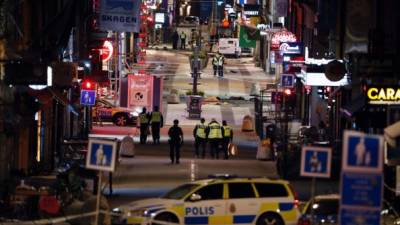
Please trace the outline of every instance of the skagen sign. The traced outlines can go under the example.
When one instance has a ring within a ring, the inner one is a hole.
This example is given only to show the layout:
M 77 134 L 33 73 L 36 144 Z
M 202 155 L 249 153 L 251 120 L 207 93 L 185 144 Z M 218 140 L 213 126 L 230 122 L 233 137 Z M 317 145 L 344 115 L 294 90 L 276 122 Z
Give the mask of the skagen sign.
M 387 88 L 370 87 L 367 91 L 367 96 L 369 100 L 369 103 L 374 104 L 400 104 L 400 88 Z

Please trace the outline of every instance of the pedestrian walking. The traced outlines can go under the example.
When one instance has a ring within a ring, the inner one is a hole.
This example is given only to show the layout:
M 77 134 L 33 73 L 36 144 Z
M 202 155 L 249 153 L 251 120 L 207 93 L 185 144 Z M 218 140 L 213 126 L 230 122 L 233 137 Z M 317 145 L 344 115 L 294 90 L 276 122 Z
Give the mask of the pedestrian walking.
M 201 156 L 204 160 L 205 156 L 206 147 L 207 137 L 206 130 L 207 126 L 205 124 L 205 119 L 203 118 L 201 118 L 200 123 L 196 125 L 193 131 L 193 135 L 195 139 L 195 157 L 198 158 L 200 157 L 200 153 L 199 149 L 200 145 L 202 149 L 201 153 Z
M 212 158 L 216 158 L 218 159 L 219 157 L 218 152 L 219 154 L 219 150 L 218 150 L 221 143 L 222 137 L 223 128 L 222 127 L 215 119 L 212 119 L 210 123 L 208 125 L 206 133 L 209 135 L 207 137 L 209 142 L 210 148 L 210 154 Z
M 149 131 L 149 114 L 147 113 L 147 109 L 144 107 L 143 106 L 142 113 L 139 114 L 140 132 L 140 143 L 142 144 L 146 144 L 147 140 L 147 138 Z
M 158 106 L 154 106 L 154 110 L 153 111 L 150 115 L 150 117 L 151 131 L 153 140 L 153 144 L 160 144 L 160 128 L 163 127 L 163 116 L 161 112 L 159 112 L 159 108 Z
M 224 119 L 222 123 L 223 131 L 222 147 L 224 155 L 224 159 L 228 159 L 228 147 L 229 143 L 231 143 L 233 139 L 233 131 L 232 127 L 229 126 L 225 120 Z
M 178 47 L 179 35 L 177 31 L 175 30 L 172 35 L 173 48 L 175 51 Z
M 170 149 L 170 154 L 171 164 L 172 164 L 175 162 L 177 164 L 181 163 L 179 162 L 180 156 L 180 148 L 183 143 L 183 133 L 182 129 L 178 126 L 179 122 L 179 120 L 175 119 L 173 122 L 173 126 L 170 128 L 168 132 Z
M 183 49 L 186 49 L 186 37 L 187 37 L 185 33 L 182 31 L 180 35 L 181 47 L 179 48 Z

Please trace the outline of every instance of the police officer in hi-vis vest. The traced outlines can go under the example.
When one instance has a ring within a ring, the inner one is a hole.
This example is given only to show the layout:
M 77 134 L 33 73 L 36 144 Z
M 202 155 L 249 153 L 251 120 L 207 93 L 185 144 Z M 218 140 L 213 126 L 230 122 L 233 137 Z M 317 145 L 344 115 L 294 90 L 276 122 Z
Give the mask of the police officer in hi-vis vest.
M 159 113 L 159 108 L 158 106 L 154 106 L 154 110 L 153 111 L 150 115 L 150 117 L 151 131 L 153 140 L 153 144 L 159 144 L 160 142 L 160 128 L 163 127 L 163 116 L 160 111 Z
M 149 127 L 149 115 L 145 107 L 143 107 L 142 111 L 143 112 L 139 114 L 140 132 L 140 142 L 141 144 L 145 144 L 147 140 L 148 131 Z
M 201 118 L 200 123 L 196 125 L 193 131 L 193 135 L 195 139 L 195 157 L 198 158 L 200 157 L 199 147 L 201 146 L 202 149 L 201 156 L 204 160 L 205 156 L 205 152 L 207 139 L 206 129 L 207 127 L 205 124 L 205 119 L 203 118 Z
M 222 123 L 223 131 L 222 148 L 224 152 L 224 159 L 228 159 L 228 146 L 231 141 L 232 143 L 233 137 L 233 131 L 232 127 L 228 126 L 226 121 L 224 119 Z
M 215 119 L 212 119 L 210 123 L 208 125 L 206 133 L 208 134 L 207 136 L 210 146 L 210 153 L 212 158 L 217 158 L 217 160 L 219 156 L 218 155 L 219 150 L 218 149 L 220 144 L 221 144 L 223 128 L 222 127 Z

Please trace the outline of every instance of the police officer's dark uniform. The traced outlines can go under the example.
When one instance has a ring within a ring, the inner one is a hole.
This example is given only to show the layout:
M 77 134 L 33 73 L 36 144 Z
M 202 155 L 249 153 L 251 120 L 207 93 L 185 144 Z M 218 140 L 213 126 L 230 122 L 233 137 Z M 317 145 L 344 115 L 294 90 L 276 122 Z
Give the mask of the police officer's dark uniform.
M 228 159 L 228 146 L 231 141 L 232 143 L 233 137 L 233 132 L 232 127 L 228 126 L 226 121 L 224 120 L 222 124 L 223 132 L 222 147 L 224 154 L 224 158 L 227 159 Z
M 163 117 L 161 113 L 159 110 L 158 106 L 155 106 L 153 111 L 150 116 L 151 130 L 153 140 L 153 144 L 159 144 L 160 142 L 160 128 L 163 127 Z
M 201 146 L 202 148 L 201 157 L 204 158 L 205 158 L 205 153 L 207 138 L 206 130 L 207 126 L 203 123 L 206 121 L 202 117 L 200 123 L 196 125 L 193 131 L 193 135 L 195 138 L 195 157 L 198 158 L 200 157 L 199 147 Z
M 141 144 L 145 144 L 147 140 L 148 131 L 149 127 L 149 114 L 145 111 L 147 111 L 145 107 L 144 107 L 142 111 L 143 112 L 139 114 L 140 132 L 140 142 Z
M 170 128 L 168 132 L 170 149 L 170 156 L 171 162 L 173 165 L 174 161 L 176 164 L 179 164 L 180 154 L 180 148 L 183 143 L 183 133 L 182 129 L 178 126 L 179 122 L 176 118 L 173 123 L 175 124 Z
M 210 146 L 210 153 L 212 158 L 215 158 L 215 156 L 218 160 L 218 150 L 220 144 L 221 144 L 223 128 L 222 127 L 215 119 L 212 119 L 212 120 L 208 125 L 207 129 L 208 139 Z

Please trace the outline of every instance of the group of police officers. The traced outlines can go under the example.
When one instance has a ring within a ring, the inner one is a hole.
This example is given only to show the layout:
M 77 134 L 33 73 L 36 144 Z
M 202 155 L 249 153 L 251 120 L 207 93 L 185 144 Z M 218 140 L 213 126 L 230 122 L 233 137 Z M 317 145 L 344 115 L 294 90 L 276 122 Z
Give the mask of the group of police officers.
M 160 130 L 163 126 L 164 121 L 163 120 L 163 116 L 161 112 L 159 112 L 159 107 L 154 105 L 154 109 L 152 113 L 148 113 L 146 108 L 144 107 L 139 115 L 140 131 L 140 143 L 144 145 L 147 141 L 147 137 L 150 132 L 150 126 L 151 128 L 151 132 L 153 140 L 153 144 L 160 144 Z
M 224 159 L 228 159 L 229 154 L 228 152 L 228 148 L 233 139 L 233 130 L 231 126 L 230 127 L 224 119 L 221 126 L 215 119 L 211 119 L 210 123 L 206 124 L 204 118 L 201 118 L 200 122 L 195 127 L 193 131 L 193 135 L 195 139 L 195 157 L 204 159 L 206 155 L 206 145 L 209 144 L 211 158 L 219 159 L 221 151 Z M 139 115 L 140 131 L 140 143 L 144 145 L 147 141 L 147 137 L 150 131 L 150 126 L 153 140 L 153 144 L 160 144 L 160 130 L 163 126 L 164 121 L 162 113 L 159 111 L 159 107 L 155 105 L 153 112 L 149 113 L 144 107 Z M 181 145 L 183 141 L 183 133 L 182 136 L 176 138 L 182 140 L 176 143 Z M 178 120 L 174 121 L 174 125 L 177 126 L 179 122 Z M 170 136 L 174 134 L 176 132 L 169 132 Z M 176 134 L 180 136 L 181 131 Z M 176 137 L 170 137 L 170 139 L 174 139 Z M 174 153 L 175 156 L 180 153 Z
M 205 158 L 206 147 L 206 143 L 209 143 L 210 150 L 210 154 L 211 158 L 219 159 L 219 155 L 222 150 L 225 159 L 228 159 L 228 147 L 230 142 L 231 144 L 233 137 L 233 130 L 224 119 L 221 126 L 214 118 L 207 126 L 205 123 L 205 119 L 201 117 L 200 123 L 196 125 L 193 131 L 193 134 L 195 138 L 195 158 Z M 202 149 L 200 154 L 200 152 L 200 145 Z

